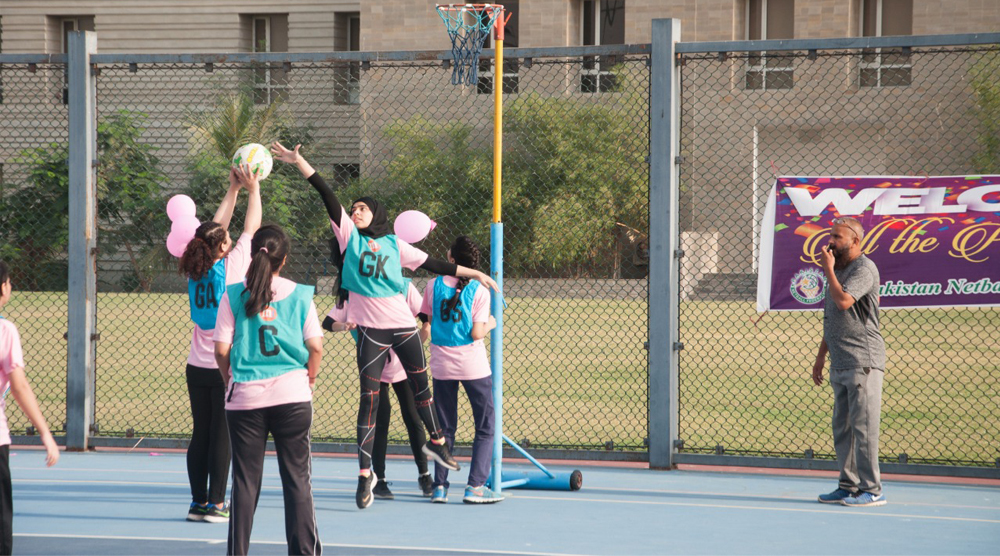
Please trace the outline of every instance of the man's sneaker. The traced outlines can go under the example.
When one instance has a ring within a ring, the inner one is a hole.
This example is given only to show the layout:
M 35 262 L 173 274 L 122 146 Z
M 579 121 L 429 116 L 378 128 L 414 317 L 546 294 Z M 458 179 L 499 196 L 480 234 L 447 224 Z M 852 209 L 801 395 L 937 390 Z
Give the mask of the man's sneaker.
M 427 456 L 448 469 L 454 471 L 460 471 L 460 466 L 452 456 L 447 446 L 447 443 L 436 444 L 432 441 L 428 441 L 423 447 L 422 450 Z
M 418 477 L 418 483 L 424 497 L 431 497 L 434 491 L 433 480 L 429 473 L 424 473 Z
M 388 487 L 388 483 L 383 479 L 378 479 L 372 492 L 375 498 L 379 499 L 390 500 L 394 500 L 394 495 Z
M 818 496 L 818 502 L 829 504 L 840 504 L 842 500 L 854 496 L 851 492 L 841 488 L 839 488 L 832 492 L 827 494 L 822 494 Z
M 448 503 L 447 488 L 443 486 L 438 486 L 434 488 L 430 501 L 433 503 Z
M 203 506 L 193 501 L 189 506 L 189 510 L 187 516 L 187 521 L 193 521 L 197 522 L 204 521 L 208 510 L 208 506 Z
M 464 493 L 463 502 L 473 504 L 490 504 L 502 501 L 505 498 L 500 494 L 495 493 L 485 485 L 478 487 L 467 486 Z
M 842 505 L 852 507 L 862 507 L 881 506 L 886 504 L 888 499 L 883 495 L 876 495 L 869 492 L 860 492 L 855 496 L 844 498 L 841 502 Z
M 228 502 L 223 504 L 223 508 L 219 508 L 214 504 L 208 504 L 207 511 L 203 521 L 213 523 L 228 523 L 230 519 L 230 505 Z
M 358 485 L 356 495 L 356 504 L 359 509 L 364 509 L 372 505 L 374 499 L 373 492 L 373 486 L 375 482 L 375 473 L 371 473 L 367 475 L 359 475 L 358 480 Z

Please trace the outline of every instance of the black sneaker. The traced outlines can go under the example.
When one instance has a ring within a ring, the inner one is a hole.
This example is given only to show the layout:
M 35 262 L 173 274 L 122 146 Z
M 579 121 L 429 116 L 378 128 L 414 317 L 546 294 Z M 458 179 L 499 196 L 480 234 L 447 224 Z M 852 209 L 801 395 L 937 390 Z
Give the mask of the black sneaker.
M 423 447 L 422 450 L 427 456 L 448 469 L 454 471 L 459 471 L 460 467 L 458 463 L 452 456 L 448 448 L 446 443 L 436 444 L 432 441 L 428 441 Z
M 424 473 L 418 477 L 418 483 L 424 497 L 429 497 L 433 494 L 434 488 L 433 483 L 433 479 L 429 473 Z
M 208 506 L 203 506 L 195 502 L 191 502 L 188 513 L 186 517 L 187 521 L 195 521 L 197 522 L 204 521 L 208 510 Z
M 359 475 L 358 480 L 358 485 L 356 495 L 356 503 L 359 509 L 364 509 L 372 505 L 374 498 L 373 494 L 374 474 L 373 472 L 368 475 Z
M 388 483 L 383 479 L 379 479 L 376 483 L 372 492 L 375 498 L 379 499 L 390 500 L 394 500 L 394 495 L 388 487 Z
M 230 519 L 230 505 L 228 502 L 223 504 L 223 508 L 219 508 L 214 504 L 209 503 L 204 520 L 205 522 L 216 523 L 228 523 Z

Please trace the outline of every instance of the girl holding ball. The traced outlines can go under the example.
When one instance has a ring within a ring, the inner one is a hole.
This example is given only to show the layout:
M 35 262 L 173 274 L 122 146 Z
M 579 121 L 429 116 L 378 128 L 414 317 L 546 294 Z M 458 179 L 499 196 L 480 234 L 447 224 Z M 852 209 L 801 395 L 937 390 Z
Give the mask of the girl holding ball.
M 230 462 L 230 444 L 224 410 L 225 385 L 214 356 L 213 332 L 215 328 L 218 309 L 227 285 L 241 282 L 250 264 L 250 245 L 252 236 L 260 227 L 262 210 L 258 175 L 251 173 L 246 164 L 231 169 L 228 190 L 212 220 L 199 226 L 180 259 L 179 272 L 188 278 L 190 315 L 194 325 L 186 371 L 186 376 L 193 421 L 192 438 L 187 451 L 187 469 L 192 497 L 187 516 L 188 521 L 229 522 L 229 509 L 225 501 Z M 243 232 L 234 245 L 227 231 L 241 187 L 248 191 L 249 197 Z

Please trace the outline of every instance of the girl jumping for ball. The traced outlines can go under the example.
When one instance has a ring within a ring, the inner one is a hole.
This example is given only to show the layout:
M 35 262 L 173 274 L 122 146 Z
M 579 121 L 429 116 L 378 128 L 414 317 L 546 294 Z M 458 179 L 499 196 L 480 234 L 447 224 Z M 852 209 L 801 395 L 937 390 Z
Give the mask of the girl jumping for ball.
M 275 141 L 270 150 L 278 160 L 295 165 L 320 194 L 325 205 L 343 257 L 336 288 L 339 300 L 350 299 L 348 320 L 356 324 L 359 336 L 356 353 L 361 386 L 357 431 L 360 469 L 356 499 L 357 506 L 362 509 L 372 505 L 374 478 L 370 468 L 380 388 L 379 384 L 388 351 L 392 350 L 406 371 L 420 417 L 431 438 L 422 449 L 428 456 L 451 470 L 460 469 L 447 446 L 435 413 L 434 402 L 428 382 L 426 361 L 412 314 L 406 304 L 402 269 L 423 269 L 441 275 L 475 278 L 488 287 L 497 290 L 497 284 L 482 272 L 430 257 L 422 251 L 397 238 L 393 233 L 384 207 L 371 197 L 358 198 L 347 211 L 340 203 L 332 189 L 299 153 L 300 144 L 290 151 Z

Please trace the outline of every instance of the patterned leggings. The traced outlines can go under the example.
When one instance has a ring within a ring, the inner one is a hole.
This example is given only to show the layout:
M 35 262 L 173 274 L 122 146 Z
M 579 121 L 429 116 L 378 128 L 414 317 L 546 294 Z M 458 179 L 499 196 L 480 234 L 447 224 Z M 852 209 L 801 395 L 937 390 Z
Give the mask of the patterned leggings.
M 418 333 L 416 328 L 400 329 L 382 329 L 358 326 L 357 359 L 360 378 L 360 401 L 357 425 L 357 437 L 360 469 L 367 469 L 371 467 L 379 399 L 381 375 L 390 349 L 395 353 L 407 374 L 407 379 L 414 396 L 416 409 L 432 440 L 441 439 L 441 430 L 437 419 L 432 395 L 429 384 L 426 361 Z

